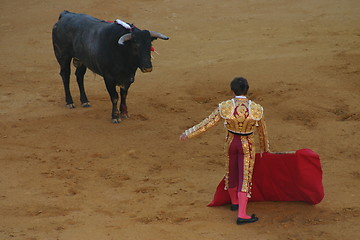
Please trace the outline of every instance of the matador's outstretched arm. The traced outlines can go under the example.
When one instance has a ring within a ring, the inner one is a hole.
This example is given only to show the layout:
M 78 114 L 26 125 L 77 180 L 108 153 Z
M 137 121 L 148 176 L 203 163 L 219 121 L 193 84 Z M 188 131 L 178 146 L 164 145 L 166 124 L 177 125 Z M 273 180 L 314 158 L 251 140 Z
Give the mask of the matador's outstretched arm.
M 180 137 L 180 139 L 183 140 L 185 139 L 181 139 L 181 136 L 184 136 L 186 138 L 191 138 L 196 136 L 206 131 L 210 128 L 215 125 L 222 119 L 219 112 L 219 107 L 218 107 L 206 118 L 203 121 L 196 125 L 186 130 Z

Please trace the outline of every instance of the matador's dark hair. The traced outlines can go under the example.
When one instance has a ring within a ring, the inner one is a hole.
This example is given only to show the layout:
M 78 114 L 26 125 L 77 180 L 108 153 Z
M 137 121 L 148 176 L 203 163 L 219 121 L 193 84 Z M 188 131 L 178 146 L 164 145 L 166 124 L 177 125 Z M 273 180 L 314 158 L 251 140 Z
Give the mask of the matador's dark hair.
M 230 86 L 232 91 L 237 95 L 246 95 L 248 91 L 249 87 L 248 81 L 245 78 L 241 77 L 235 77 L 231 82 Z

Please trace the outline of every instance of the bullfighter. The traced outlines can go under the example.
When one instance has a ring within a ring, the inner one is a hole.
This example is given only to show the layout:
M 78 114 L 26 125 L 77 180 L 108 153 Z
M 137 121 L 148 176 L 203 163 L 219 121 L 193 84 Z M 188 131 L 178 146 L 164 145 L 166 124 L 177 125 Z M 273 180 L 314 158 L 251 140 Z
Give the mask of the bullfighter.
M 248 81 L 242 77 L 236 77 L 231 82 L 230 86 L 236 97 L 220 103 L 216 109 L 206 118 L 201 122 L 185 131 L 179 137 L 182 141 L 196 136 L 207 131 L 210 128 L 217 124 L 220 120 L 224 120 L 224 125 L 227 131 L 225 146 L 225 151 L 227 156 L 226 167 L 226 172 L 224 178 L 225 182 L 225 186 L 231 198 L 231 210 L 238 211 L 236 223 L 239 225 L 258 221 L 259 218 L 254 214 L 250 216 L 246 214 L 246 210 L 248 199 L 251 195 L 252 174 L 255 161 L 255 143 L 254 132 L 256 128 L 259 138 L 260 152 L 262 153 L 270 151 L 264 115 L 262 106 L 250 100 L 246 96 L 249 88 Z

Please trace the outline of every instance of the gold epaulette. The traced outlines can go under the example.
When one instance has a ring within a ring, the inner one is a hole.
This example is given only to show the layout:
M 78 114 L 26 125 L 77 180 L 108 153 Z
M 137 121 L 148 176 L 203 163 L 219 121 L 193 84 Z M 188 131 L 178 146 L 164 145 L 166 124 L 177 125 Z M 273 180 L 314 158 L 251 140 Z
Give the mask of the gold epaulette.
M 250 117 L 255 120 L 258 121 L 262 118 L 263 114 L 263 108 L 260 104 L 254 103 L 256 102 L 251 101 L 249 105 L 249 107 Z
M 227 119 L 231 117 L 234 112 L 235 106 L 234 102 L 231 100 L 226 100 L 228 101 L 221 102 L 219 105 L 219 109 L 220 115 L 223 119 Z

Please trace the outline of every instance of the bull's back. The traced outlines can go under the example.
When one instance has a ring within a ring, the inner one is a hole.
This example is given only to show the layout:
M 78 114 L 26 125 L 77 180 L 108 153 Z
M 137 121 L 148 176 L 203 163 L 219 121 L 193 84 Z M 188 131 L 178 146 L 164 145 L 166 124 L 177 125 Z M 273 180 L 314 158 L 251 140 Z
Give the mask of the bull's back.
M 86 35 L 91 34 L 94 30 L 98 30 L 107 23 L 88 15 L 82 14 L 73 13 L 65 11 L 60 14 L 59 19 L 55 25 L 53 29 L 53 35 L 60 40 L 65 41 L 70 41 L 74 40 L 77 36 L 82 36 L 86 37 Z
M 77 58 L 90 69 L 97 73 L 101 72 L 94 61 L 98 61 L 97 56 L 99 51 L 103 50 L 101 44 L 102 36 L 104 29 L 110 24 L 106 22 L 85 14 L 78 14 L 65 11 L 60 14 L 59 19 L 53 28 L 53 40 L 54 48 L 56 48 L 62 53 Z

